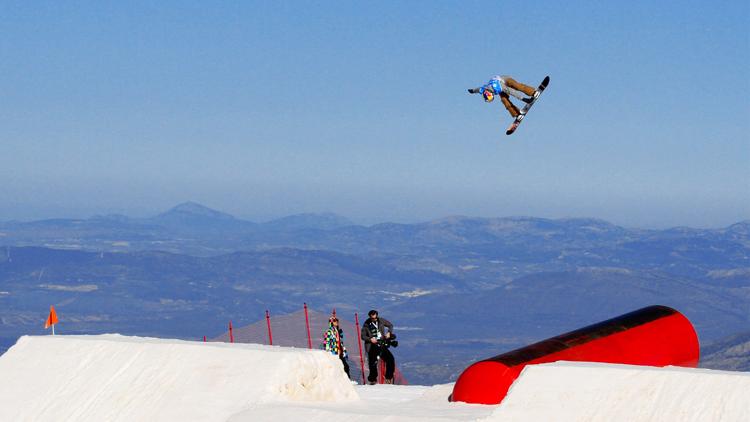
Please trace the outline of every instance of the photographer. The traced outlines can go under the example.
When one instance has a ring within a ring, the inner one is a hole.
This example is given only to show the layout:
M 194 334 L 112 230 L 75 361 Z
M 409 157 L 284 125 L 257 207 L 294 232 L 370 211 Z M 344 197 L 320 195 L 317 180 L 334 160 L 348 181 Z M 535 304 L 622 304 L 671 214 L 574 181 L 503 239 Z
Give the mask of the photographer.
M 364 342 L 368 360 L 369 374 L 367 378 L 368 384 L 372 385 L 376 384 L 378 376 L 377 360 L 379 356 L 386 364 L 385 379 L 385 384 L 393 384 L 393 379 L 395 368 L 395 363 L 394 358 L 389 349 L 390 345 L 396 346 L 395 335 L 393 332 L 393 326 L 389 321 L 379 317 L 377 310 L 372 310 L 367 313 L 369 318 L 365 321 L 361 330 L 361 338 Z

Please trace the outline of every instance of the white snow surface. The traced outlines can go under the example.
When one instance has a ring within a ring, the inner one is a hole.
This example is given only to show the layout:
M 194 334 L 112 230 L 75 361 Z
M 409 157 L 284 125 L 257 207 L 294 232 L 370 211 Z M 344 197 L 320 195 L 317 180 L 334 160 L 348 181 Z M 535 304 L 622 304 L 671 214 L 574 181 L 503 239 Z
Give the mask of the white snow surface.
M 489 406 L 447 402 L 454 384 L 430 386 L 400 386 L 396 385 L 354 386 L 348 381 L 338 359 L 322 351 L 260 345 L 192 342 L 162 339 L 131 337 L 110 334 L 95 336 L 63 336 L 23 337 L 0 358 L 0 421 L 258 421 L 499 421 L 750 421 L 750 373 L 668 367 L 664 368 L 574 362 L 562 362 L 530 366 L 525 369 L 501 405 Z M 358 366 L 350 361 L 353 374 Z
M 96 336 L 63 336 L 23 337 L 0 358 L 0 421 L 149 421 L 225 421 L 235 414 L 266 402 L 279 401 L 343 402 L 359 400 L 353 386 L 341 374 L 341 362 L 326 352 L 258 345 L 194 342 L 106 335 Z
M 663 422 L 708 421 L 750 421 L 750 373 L 676 367 L 656 367 L 577 362 L 556 362 L 548 364 L 531 365 L 526 367 L 511 388 L 508 394 L 490 420 L 501 421 L 657 421 Z

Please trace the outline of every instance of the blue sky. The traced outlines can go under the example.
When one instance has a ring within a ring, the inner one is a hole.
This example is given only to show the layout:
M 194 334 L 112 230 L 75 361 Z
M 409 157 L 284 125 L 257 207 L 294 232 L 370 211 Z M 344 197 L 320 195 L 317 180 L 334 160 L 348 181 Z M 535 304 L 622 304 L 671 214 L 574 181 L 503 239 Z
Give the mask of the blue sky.
M 2 2 L 0 16 L 0 220 L 88 216 L 113 212 L 147 217 L 188 199 L 256 222 L 294 213 L 332 211 L 362 223 L 389 221 L 414 222 L 455 214 L 478 216 L 596 217 L 632 227 L 721 227 L 750 217 L 750 10 L 746 2 L 645 1 L 499 2 L 481 1 L 277 2 L 202 3 L 184 2 Z M 518 131 L 510 138 L 503 134 L 511 120 L 500 103 L 486 104 L 465 90 L 481 84 L 495 74 L 508 74 L 533 86 L 550 74 L 550 86 Z

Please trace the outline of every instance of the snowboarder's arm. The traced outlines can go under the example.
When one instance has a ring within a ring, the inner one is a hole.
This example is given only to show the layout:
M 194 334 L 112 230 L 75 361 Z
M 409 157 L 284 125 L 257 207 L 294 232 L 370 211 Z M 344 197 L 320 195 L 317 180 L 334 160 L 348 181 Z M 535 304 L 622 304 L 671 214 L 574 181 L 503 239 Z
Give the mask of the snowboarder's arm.
M 371 336 L 369 331 L 366 326 L 364 324 L 361 330 L 361 339 L 366 342 L 370 341 Z

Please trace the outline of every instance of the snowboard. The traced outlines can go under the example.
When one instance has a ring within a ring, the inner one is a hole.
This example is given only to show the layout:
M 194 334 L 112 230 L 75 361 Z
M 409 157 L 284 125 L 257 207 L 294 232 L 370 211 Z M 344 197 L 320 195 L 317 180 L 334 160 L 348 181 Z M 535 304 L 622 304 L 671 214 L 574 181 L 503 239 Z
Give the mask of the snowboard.
M 547 86 L 550 80 L 550 76 L 546 76 L 537 89 L 538 95 L 529 103 L 524 106 L 521 111 L 521 114 L 518 115 L 508 128 L 505 135 L 509 135 L 513 134 L 525 117 L 529 110 L 541 96 L 541 95 Z

